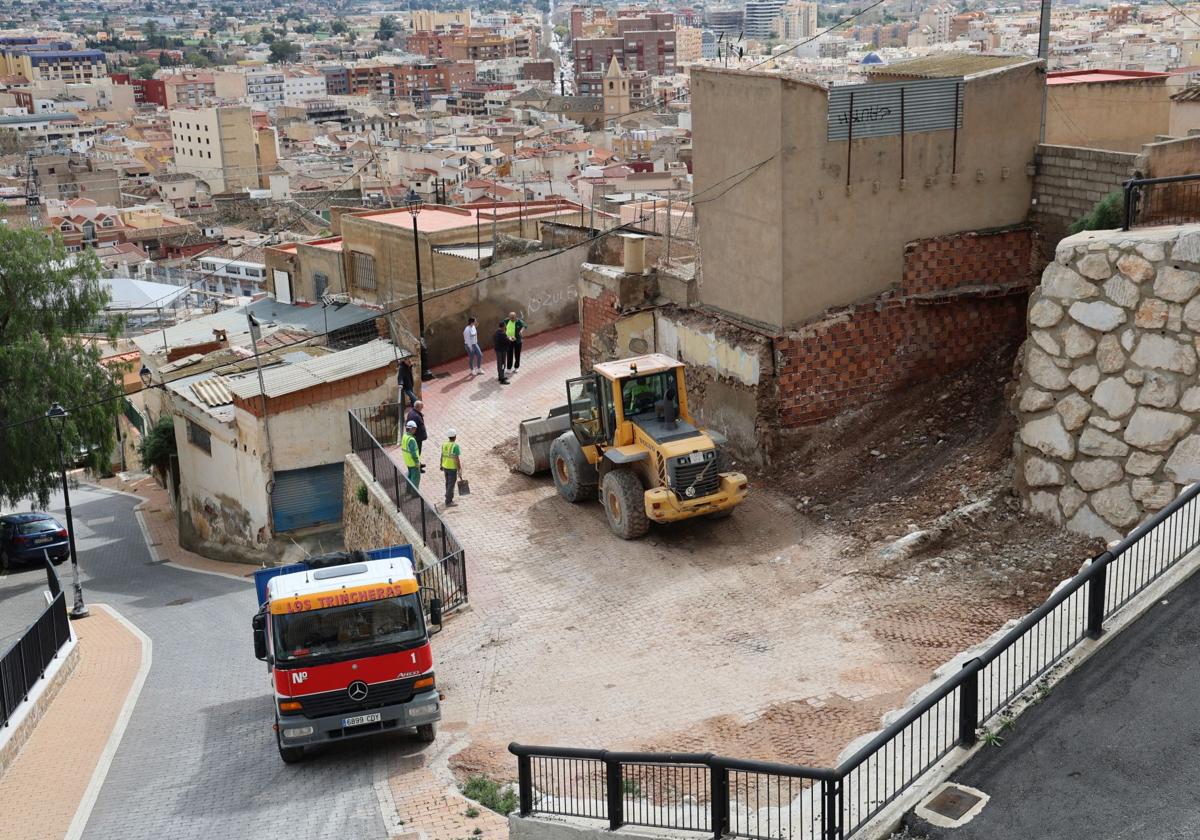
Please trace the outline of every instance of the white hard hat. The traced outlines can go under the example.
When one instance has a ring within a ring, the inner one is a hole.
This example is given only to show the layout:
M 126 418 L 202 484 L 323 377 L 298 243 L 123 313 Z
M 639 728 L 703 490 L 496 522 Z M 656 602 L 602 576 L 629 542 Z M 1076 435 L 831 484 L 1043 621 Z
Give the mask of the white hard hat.
M 448 438 L 457 438 L 457 433 L 454 428 L 450 428 L 447 432 Z
M 413 420 L 409 420 L 406 424 L 406 428 L 417 428 L 417 422 Z

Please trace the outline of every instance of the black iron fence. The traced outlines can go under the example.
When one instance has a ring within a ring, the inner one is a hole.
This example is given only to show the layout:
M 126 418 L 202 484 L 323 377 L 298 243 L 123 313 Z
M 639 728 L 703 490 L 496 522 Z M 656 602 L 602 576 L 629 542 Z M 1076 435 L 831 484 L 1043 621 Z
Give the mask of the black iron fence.
M 851 837 L 957 747 L 970 747 L 992 725 L 1000 725 L 1009 706 L 1025 692 L 1037 693 L 1052 669 L 1085 638 L 1099 638 L 1109 618 L 1200 545 L 1200 487 L 1198 483 L 1063 585 L 1005 635 L 834 769 L 812 768 L 697 754 L 629 753 L 510 744 L 509 750 L 517 756 L 520 812 L 524 816 L 541 813 L 605 820 L 612 829 L 631 824 L 766 840 L 836 840 Z
M 1146 179 L 1134 179 L 1124 182 L 1124 219 L 1123 230 L 1140 227 L 1180 224 L 1200 221 L 1200 174 Z
M 47 573 L 52 600 L 43 612 L 12 646 L 0 658 L 0 725 L 7 726 L 20 704 L 28 699 L 30 691 L 45 674 L 47 668 L 71 637 L 65 599 L 53 567 L 47 562 Z
M 438 558 L 437 562 L 416 570 L 416 576 L 421 586 L 441 599 L 446 612 L 464 606 L 468 600 L 467 575 L 464 549 L 449 527 L 407 478 L 407 471 L 387 451 L 385 447 L 397 443 L 400 424 L 400 405 L 395 402 L 355 409 L 349 412 L 351 447 L 402 515 L 420 535 L 427 548 Z

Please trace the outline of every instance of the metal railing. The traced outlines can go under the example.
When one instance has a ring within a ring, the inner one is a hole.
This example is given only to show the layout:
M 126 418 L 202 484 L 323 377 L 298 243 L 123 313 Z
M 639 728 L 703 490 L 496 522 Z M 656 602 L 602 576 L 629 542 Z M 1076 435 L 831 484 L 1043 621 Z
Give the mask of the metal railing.
M 1123 230 L 1140 227 L 1181 224 L 1200 221 L 1200 174 L 1144 179 L 1132 179 L 1124 183 L 1124 217 Z
M 65 598 L 52 565 L 47 563 L 46 569 L 52 601 L 21 636 L 0 658 L 0 725 L 7 727 L 20 704 L 28 699 L 30 691 L 45 674 L 47 668 L 70 638 L 70 631 Z
M 465 606 L 468 600 L 467 574 L 464 548 L 444 521 L 407 478 L 407 471 L 392 458 L 381 441 L 396 441 L 400 423 L 400 404 L 387 403 L 379 405 L 349 410 L 349 421 L 352 452 L 357 455 L 402 515 L 420 535 L 427 548 L 439 559 L 435 563 L 415 570 L 418 582 L 442 600 L 444 612 Z
M 543 813 L 606 820 L 611 828 L 633 824 L 766 840 L 838 840 L 852 836 L 957 747 L 971 747 L 992 721 L 1001 721 L 1009 705 L 1044 679 L 1084 638 L 1099 638 L 1108 619 L 1200 545 L 1200 487 L 1198 483 L 1056 590 L 1042 605 L 838 766 L 826 770 L 710 755 L 617 752 L 511 744 L 509 750 L 517 756 L 520 815 Z

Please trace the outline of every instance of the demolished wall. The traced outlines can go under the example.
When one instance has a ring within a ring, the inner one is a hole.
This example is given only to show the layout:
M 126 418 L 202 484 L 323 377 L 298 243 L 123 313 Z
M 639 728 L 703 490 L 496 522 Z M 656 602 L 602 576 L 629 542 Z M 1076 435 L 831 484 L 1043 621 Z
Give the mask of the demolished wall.
M 1182 486 L 1200 479 L 1200 434 L 1195 433 L 1200 414 L 1200 379 L 1197 362 L 1200 327 L 1200 225 L 1135 230 L 1086 232 L 1064 239 L 1030 299 L 1028 314 L 1029 337 L 1022 351 L 1023 368 L 1013 406 L 1020 424 L 1015 444 L 1017 489 L 1026 507 L 1083 534 L 1114 540 L 1175 498 Z

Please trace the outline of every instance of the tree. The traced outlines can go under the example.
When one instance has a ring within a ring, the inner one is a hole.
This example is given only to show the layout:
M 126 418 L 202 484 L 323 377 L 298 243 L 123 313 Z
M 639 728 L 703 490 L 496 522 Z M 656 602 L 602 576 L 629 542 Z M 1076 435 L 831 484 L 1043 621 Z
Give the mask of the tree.
M 262 43 L 270 44 L 274 42 L 276 38 L 275 34 L 271 29 L 264 28 L 259 31 L 259 36 Z
M 143 466 L 152 468 L 164 474 L 169 466 L 171 456 L 177 455 L 177 447 L 172 416 L 164 413 L 158 420 L 156 424 L 141 440 L 139 446 L 139 455 Z
M 153 78 L 156 72 L 160 69 L 158 64 L 145 60 L 138 64 L 134 71 L 134 75 L 138 78 L 144 80 L 148 80 Z
M 1110 230 L 1122 227 L 1124 220 L 1124 198 L 1122 192 L 1111 192 L 1098 202 L 1089 213 L 1076 221 L 1069 229 L 1069 233 L 1073 234 L 1089 230 Z
M 59 238 L 51 239 L 38 230 L 0 228 L 0 318 L 0 503 L 11 505 L 31 495 L 44 508 L 59 479 L 60 458 L 55 432 L 44 415 L 54 401 L 61 403 L 70 413 L 63 426 L 63 447 L 68 462 L 75 462 L 72 453 L 87 451 L 93 469 L 106 469 L 115 440 L 114 431 L 123 392 L 116 374 L 100 366 L 101 350 L 94 338 L 84 338 L 95 330 L 110 296 L 98 280 L 101 266 L 91 250 L 70 256 Z M 114 340 L 122 325 L 119 319 L 108 324 L 108 337 Z
M 269 61 L 274 64 L 281 63 L 285 63 L 296 60 L 299 56 L 301 52 L 301 48 L 297 45 L 289 41 L 280 39 L 273 41 L 270 45 L 270 54 Z
M 331 28 L 332 34 L 345 34 L 349 28 L 347 24 L 342 20 L 338 19 L 338 20 L 333 21 Z
M 382 41 L 389 41 L 395 36 L 398 26 L 396 18 L 390 15 L 385 15 L 380 19 L 379 27 L 375 35 L 376 39 Z

